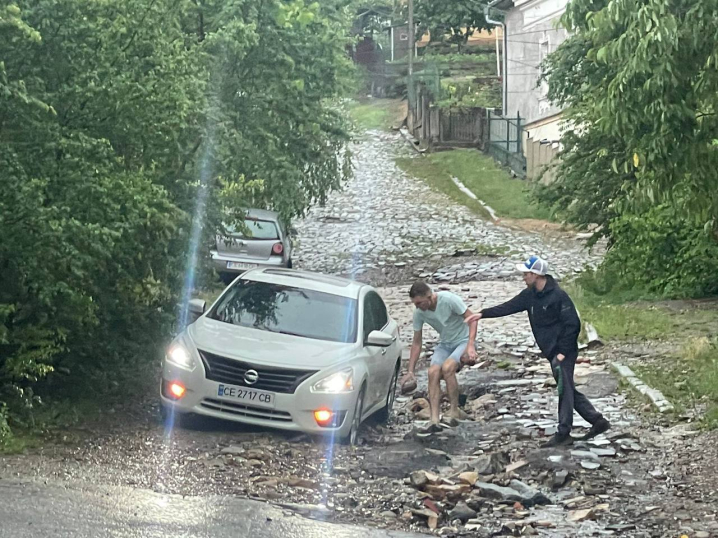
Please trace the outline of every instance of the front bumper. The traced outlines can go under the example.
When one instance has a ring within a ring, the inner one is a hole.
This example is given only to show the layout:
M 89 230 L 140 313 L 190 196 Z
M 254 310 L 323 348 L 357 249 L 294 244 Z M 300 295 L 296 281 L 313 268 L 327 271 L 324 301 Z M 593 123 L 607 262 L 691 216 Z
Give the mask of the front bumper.
M 275 408 L 265 408 L 218 396 L 219 388 L 222 383 L 206 379 L 203 365 L 199 364 L 190 372 L 165 361 L 163 366 L 162 383 L 160 390 L 162 405 L 178 413 L 190 413 L 239 422 L 263 427 L 340 437 L 347 436 L 350 430 L 353 412 L 357 397 L 358 391 L 341 394 L 321 394 L 311 392 L 310 387 L 323 376 L 320 372 L 302 383 L 293 394 L 275 393 Z M 314 417 L 314 412 L 320 409 L 328 409 L 342 419 L 334 426 L 319 426 Z M 184 396 L 178 400 L 169 397 L 164 388 L 170 382 L 180 382 L 186 389 Z
M 222 253 L 212 250 L 210 253 L 213 266 L 219 272 L 240 274 L 254 267 L 250 267 L 246 269 L 229 269 L 226 263 L 231 262 L 247 264 L 258 267 L 287 267 L 287 260 L 282 256 L 271 256 L 265 259 L 260 259 L 237 255 L 233 255 Z

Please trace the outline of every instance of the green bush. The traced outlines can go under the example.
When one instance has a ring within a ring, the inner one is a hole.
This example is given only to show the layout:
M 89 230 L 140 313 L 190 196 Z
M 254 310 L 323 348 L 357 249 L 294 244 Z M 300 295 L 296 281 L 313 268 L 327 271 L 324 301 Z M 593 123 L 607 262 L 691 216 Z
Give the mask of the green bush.
M 160 350 L 176 329 L 180 306 L 206 269 L 209 239 L 223 217 L 220 208 L 270 207 L 290 218 L 303 214 L 312 203 L 321 202 L 350 175 L 347 121 L 334 99 L 344 95 L 351 66 L 346 50 L 349 20 L 339 20 L 335 11 L 316 2 L 269 0 L 248 11 L 244 2 L 122 1 L 37 0 L 0 6 L 0 309 L 0 442 L 16 424 L 32 426 L 40 398 L 91 391 L 100 406 L 114 386 L 130 391 L 148 382 Z M 197 242 L 198 268 L 192 265 L 190 237 Z
M 480 82 L 476 82 L 471 78 L 467 80 L 450 80 L 442 81 L 441 88 L 441 98 L 436 105 L 442 107 L 482 107 L 491 108 L 501 106 L 501 85 L 499 80 Z
M 701 297 L 718 294 L 718 242 L 715 237 L 670 206 L 659 205 L 639 215 L 626 214 L 613 220 L 610 226 L 612 244 L 601 269 L 603 281 L 613 280 L 626 289 L 642 290 L 668 297 Z

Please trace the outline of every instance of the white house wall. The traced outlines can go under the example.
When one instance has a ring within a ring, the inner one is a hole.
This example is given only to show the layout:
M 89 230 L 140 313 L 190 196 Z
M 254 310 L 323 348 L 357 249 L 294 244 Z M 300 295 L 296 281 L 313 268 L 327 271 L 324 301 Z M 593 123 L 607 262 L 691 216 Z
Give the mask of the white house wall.
M 508 89 L 506 116 L 514 116 L 519 112 L 524 124 L 533 123 L 557 114 L 560 110 L 549 103 L 546 97 L 547 87 L 537 87 L 542 59 L 567 38 L 567 32 L 562 28 L 558 28 L 558 20 L 565 10 L 568 0 L 514 0 L 514 7 L 510 9 L 506 18 L 508 41 L 507 73 Z

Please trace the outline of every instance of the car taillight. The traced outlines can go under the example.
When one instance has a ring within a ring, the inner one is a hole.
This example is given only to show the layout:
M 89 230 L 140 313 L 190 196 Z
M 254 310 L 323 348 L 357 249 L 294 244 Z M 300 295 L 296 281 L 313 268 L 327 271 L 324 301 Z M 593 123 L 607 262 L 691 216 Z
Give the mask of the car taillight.
M 275 243 L 272 248 L 272 253 L 276 255 L 281 255 L 283 252 L 283 247 L 282 243 Z

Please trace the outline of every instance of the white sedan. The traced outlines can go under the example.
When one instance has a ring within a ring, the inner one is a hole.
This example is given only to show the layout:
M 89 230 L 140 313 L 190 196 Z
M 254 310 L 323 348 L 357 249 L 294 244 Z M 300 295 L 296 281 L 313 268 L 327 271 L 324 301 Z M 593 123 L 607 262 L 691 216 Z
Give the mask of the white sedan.
M 352 444 L 356 443 L 358 429 L 363 420 L 376 412 L 385 421 L 392 411 L 402 352 L 397 323 L 388 315 L 384 302 L 372 287 L 342 278 L 283 268 L 266 268 L 249 271 L 236 279 L 207 311 L 204 301 L 191 300 L 190 311 L 199 317 L 172 342 L 164 359 L 161 386 L 163 412 L 204 415 L 261 426 L 328 435 Z

